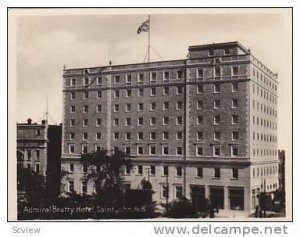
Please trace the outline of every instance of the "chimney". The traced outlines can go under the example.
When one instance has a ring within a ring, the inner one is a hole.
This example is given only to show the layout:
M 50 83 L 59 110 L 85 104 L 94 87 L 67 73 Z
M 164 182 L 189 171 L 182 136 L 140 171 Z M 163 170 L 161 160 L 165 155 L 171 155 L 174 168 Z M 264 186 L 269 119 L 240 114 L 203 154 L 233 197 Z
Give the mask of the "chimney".
M 32 122 L 32 119 L 30 117 L 27 121 L 27 122 L 30 126 Z

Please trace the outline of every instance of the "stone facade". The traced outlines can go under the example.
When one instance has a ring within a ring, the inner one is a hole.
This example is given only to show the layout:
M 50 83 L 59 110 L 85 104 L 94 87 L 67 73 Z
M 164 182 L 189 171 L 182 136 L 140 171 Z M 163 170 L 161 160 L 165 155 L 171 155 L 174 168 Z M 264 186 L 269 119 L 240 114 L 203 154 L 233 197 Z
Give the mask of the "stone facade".
M 155 193 L 153 198 L 159 203 L 169 202 L 183 195 L 198 202 L 203 198 L 211 198 L 225 215 L 229 213 L 249 215 L 258 203 L 258 194 L 263 191 L 272 192 L 278 188 L 277 128 L 277 76 L 253 56 L 250 51 L 237 42 L 229 42 L 217 44 L 190 46 L 188 58 L 184 60 L 179 60 L 79 69 L 66 69 L 63 74 L 64 86 L 64 112 L 62 168 L 68 170 L 72 167 L 73 172 L 70 184 L 65 183 L 66 192 L 69 187 L 80 193 L 82 192 L 82 169 L 78 161 L 81 154 L 103 148 L 108 150 L 121 149 L 132 156 L 133 168 L 125 174 L 126 187 L 138 188 L 142 179 L 150 179 Z M 84 191 L 92 192 L 92 188 L 84 189 Z M 168 188 L 169 194 L 167 198 L 165 194 Z

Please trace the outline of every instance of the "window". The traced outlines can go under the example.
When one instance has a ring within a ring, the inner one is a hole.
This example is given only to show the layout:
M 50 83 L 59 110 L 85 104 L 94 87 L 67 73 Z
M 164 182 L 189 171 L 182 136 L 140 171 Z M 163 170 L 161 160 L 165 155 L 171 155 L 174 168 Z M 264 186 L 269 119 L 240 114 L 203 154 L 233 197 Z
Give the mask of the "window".
M 70 86 L 75 86 L 76 84 L 76 79 L 75 78 L 71 78 L 70 81 Z
M 213 56 L 214 55 L 214 51 L 213 50 L 209 50 L 208 52 L 208 56 Z
M 69 147 L 69 152 L 70 154 L 74 154 L 75 150 L 75 148 L 74 144 L 70 144 Z
M 130 140 L 131 138 L 131 133 L 130 132 L 126 132 L 125 135 L 125 140 Z
M 40 136 L 41 135 L 41 131 L 40 130 L 36 130 L 36 136 Z
M 156 88 L 150 88 L 150 96 L 156 96 Z
M 101 124 L 101 120 L 102 119 L 98 118 L 96 120 L 96 125 L 98 128 Z
M 232 171 L 232 178 L 234 179 L 238 179 L 239 177 L 239 173 L 237 168 L 233 168 Z
M 126 120 L 125 124 L 126 126 L 130 126 L 131 124 L 131 118 L 126 118 L 125 122 Z
M 230 54 L 230 50 L 229 49 L 225 49 L 224 51 L 224 55 L 229 55 Z
M 118 75 L 116 76 L 115 77 L 115 84 L 116 84 L 120 83 L 120 76 Z
M 204 74 L 204 72 L 203 68 L 199 68 L 197 71 L 197 78 L 203 78 Z
M 165 145 L 164 144 L 162 148 L 163 152 L 163 155 L 168 155 L 169 153 L 169 147 Z
M 75 134 L 76 133 L 72 132 L 70 134 L 70 140 L 74 140 L 75 136 Z
M 97 77 L 97 85 L 101 85 L 102 83 L 102 77 Z
M 144 104 L 143 103 L 139 103 L 138 106 L 138 111 L 143 111 L 144 107 Z
M 151 74 L 150 81 L 152 82 L 156 81 L 156 72 L 151 72 L 150 76 Z
M 138 140 L 142 140 L 143 138 L 143 132 L 138 132 Z
M 176 154 L 179 155 L 183 155 L 183 151 L 182 147 L 177 147 L 176 150 Z
M 197 148 L 197 154 L 198 156 L 202 156 L 203 154 L 203 147 L 201 146 L 197 146 L 196 150 Z
M 130 148 L 131 147 L 127 146 L 125 148 L 125 153 L 128 155 L 130 155 Z
M 74 181 L 73 180 L 69 180 L 68 183 L 68 191 L 70 192 L 74 192 Z
M 128 89 L 126 91 L 126 97 L 131 97 L 131 91 L 132 90 Z
M 168 175 L 168 166 L 163 166 L 163 175 L 166 176 Z
M 182 136 L 182 132 L 177 132 L 176 135 L 176 139 L 178 140 L 182 140 L 183 134 Z
M 198 110 L 203 109 L 203 101 L 201 100 L 202 101 L 197 101 L 197 108 Z
M 75 113 L 75 106 L 71 106 L 70 111 L 71 113 Z
M 229 195 L 230 209 L 233 210 L 244 210 L 244 190 L 241 188 L 236 188 L 234 189 L 230 189 L 229 191 Z
M 36 150 L 35 152 L 36 160 L 39 161 L 40 159 L 40 150 Z
M 220 178 L 220 168 L 214 168 L 214 177 L 216 178 Z
M 143 147 L 141 146 L 137 146 L 137 153 L 138 155 L 142 155 L 143 153 Z
M 125 165 L 125 174 L 130 174 L 131 169 L 130 165 Z
M 70 127 L 74 127 L 75 125 L 75 119 L 70 119 Z
M 182 186 L 176 186 L 175 189 L 175 198 L 178 199 L 182 198 L 182 193 L 183 191 Z
M 202 94 L 204 90 L 203 89 L 203 85 L 197 85 L 197 94 Z
M 180 101 L 176 103 L 176 110 L 181 110 L 183 106 L 182 107 L 183 103 Z
M 150 124 L 151 126 L 156 124 L 156 118 L 155 117 L 151 117 L 150 120 Z
M 88 148 L 87 145 L 82 145 L 82 153 L 85 154 L 88 152 Z
M 83 140 L 87 140 L 88 138 L 88 133 L 83 133 Z
M 221 75 L 221 68 L 219 67 L 214 67 L 214 77 L 220 77 Z
M 115 90 L 114 93 L 114 98 L 119 98 L 120 94 L 119 90 Z
M 177 71 L 177 79 L 182 79 L 183 77 L 183 71 Z
M 83 113 L 88 113 L 88 105 L 84 105 L 83 108 Z
M 87 193 L 87 181 L 82 181 L 82 193 L 85 194 Z
M 197 123 L 198 125 L 203 123 L 203 116 L 198 116 L 197 119 Z
M 233 131 L 232 134 L 232 140 L 238 140 L 239 138 L 239 132 L 237 131 Z
M 151 102 L 150 107 L 150 111 L 154 111 L 156 108 L 156 103 L 155 102 Z
M 100 113 L 102 110 L 102 105 L 97 105 L 96 110 L 97 113 Z
M 126 112 L 130 112 L 131 110 L 131 104 L 127 103 L 129 104 L 126 104 L 126 110 L 125 108 Z
M 89 92 L 88 91 L 84 91 L 83 95 L 83 99 L 87 99 L 89 96 Z
M 215 131 L 214 134 L 214 140 L 220 140 L 221 134 L 219 131 Z
M 150 173 L 151 175 L 155 175 L 156 171 L 156 167 L 154 166 L 150 166 Z
M 182 195 L 183 191 L 182 186 L 176 186 L 175 189 L 175 198 L 178 199 L 182 198 Z
M 119 104 L 114 104 L 114 112 L 118 112 L 119 110 Z
M 70 98 L 71 100 L 75 100 L 75 92 L 70 92 Z
M 126 77 L 126 84 L 129 85 L 131 84 L 131 74 L 127 74 Z
M 143 83 L 144 81 L 144 74 L 143 73 L 139 73 L 138 76 L 138 81 L 139 83 Z
M 215 145 L 214 147 L 213 145 L 213 156 L 220 156 L 220 146 L 219 145 Z
M 156 138 L 156 133 L 154 132 L 150 132 L 150 140 L 155 140 Z
M 183 87 L 181 86 L 177 86 L 176 91 L 177 96 L 178 95 L 182 95 L 183 93 Z
M 232 99 L 232 108 L 237 108 L 239 106 L 238 99 Z
M 204 132 L 201 131 L 197 132 L 197 140 L 203 140 L 203 133 Z
M 220 117 L 221 116 L 217 115 L 215 116 L 214 117 L 214 124 L 216 125 L 220 124 Z
M 233 84 L 232 82 L 232 92 L 237 92 L 239 87 L 238 86 L 238 82 L 234 82 Z
M 156 146 L 152 145 L 150 147 L 150 155 L 155 155 L 156 151 L 155 147 Z
M 71 163 L 69 165 L 69 172 L 73 173 L 74 171 L 74 165 L 75 164 Z
M 163 102 L 163 110 L 168 110 L 169 108 L 169 102 Z
M 168 198 L 169 193 L 168 195 L 168 193 L 169 189 L 168 191 L 168 186 L 164 185 L 160 186 L 162 187 L 161 196 L 163 198 Z
M 163 132 L 163 140 L 165 140 L 169 139 L 169 132 L 165 132 L 167 131 Z
M 118 140 L 119 138 L 119 133 L 118 132 L 114 132 L 113 135 L 114 140 Z
M 214 103 L 214 109 L 220 109 L 220 100 L 215 100 Z
M 163 90 L 163 95 L 169 95 L 169 87 L 164 87 Z
M 85 164 L 83 164 L 82 167 L 82 171 L 83 173 L 87 173 L 88 170 L 88 166 Z
M 176 120 L 176 125 L 182 125 L 183 121 L 182 117 L 180 116 L 181 117 L 177 117 Z
M 96 134 L 96 140 L 100 140 L 101 138 L 101 134 L 102 133 L 98 132 Z
M 140 97 L 144 96 L 144 89 L 143 88 L 139 88 L 138 91 L 138 96 Z
M 232 76 L 234 77 L 238 76 L 239 72 L 239 66 L 232 66 Z
M 143 166 L 138 166 L 137 169 L 139 175 L 142 175 L 143 173 Z
M 142 117 L 139 117 L 138 120 L 138 126 L 142 126 L 143 125 L 143 121 L 144 121 Z
M 163 125 L 168 125 L 169 123 L 169 117 L 163 117 Z
M 164 75 L 163 79 L 165 80 L 169 80 L 169 71 L 164 71 L 164 72 L 163 76 Z
M 239 154 L 238 146 L 231 146 L 231 156 L 238 156 Z
M 88 119 L 84 119 L 83 122 L 83 126 L 86 127 L 88 126 Z
M 89 82 L 89 77 L 85 77 L 83 81 L 83 85 L 88 85 L 90 81 Z
M 197 167 L 197 177 L 202 178 L 203 176 L 203 168 L 201 167 Z
M 182 175 L 182 167 L 180 166 L 178 167 L 176 167 L 176 175 L 179 177 L 183 176 Z
M 215 84 L 214 87 L 214 93 L 220 93 L 221 90 L 220 85 L 221 84 Z
M 113 125 L 116 126 L 120 125 L 119 124 L 119 120 L 120 119 L 116 118 L 112 121 L 114 121 Z
M 239 122 L 239 118 L 238 115 L 232 115 L 232 124 L 237 124 Z

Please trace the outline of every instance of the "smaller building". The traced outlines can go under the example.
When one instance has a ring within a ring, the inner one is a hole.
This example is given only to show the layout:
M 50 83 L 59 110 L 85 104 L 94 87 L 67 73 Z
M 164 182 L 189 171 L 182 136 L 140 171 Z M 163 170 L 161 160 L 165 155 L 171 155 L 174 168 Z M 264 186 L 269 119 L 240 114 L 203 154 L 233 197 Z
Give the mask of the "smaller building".
M 60 180 L 61 164 L 60 160 L 61 150 L 61 143 L 62 125 L 48 125 L 47 121 L 43 120 L 41 124 L 36 123 L 32 123 L 32 119 L 28 119 L 26 123 L 17 123 L 17 163 L 18 167 L 30 168 L 35 172 L 40 174 L 45 177 L 47 187 L 53 195 L 58 195 L 60 192 Z

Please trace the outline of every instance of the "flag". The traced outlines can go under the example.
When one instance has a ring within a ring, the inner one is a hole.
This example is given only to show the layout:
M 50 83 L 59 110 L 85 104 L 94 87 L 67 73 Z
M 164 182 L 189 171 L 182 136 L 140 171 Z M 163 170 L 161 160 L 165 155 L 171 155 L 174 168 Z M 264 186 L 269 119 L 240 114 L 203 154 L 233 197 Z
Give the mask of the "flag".
M 150 27 L 150 23 L 149 19 L 147 20 L 140 25 L 137 31 L 137 34 L 140 34 L 142 32 L 149 32 Z

